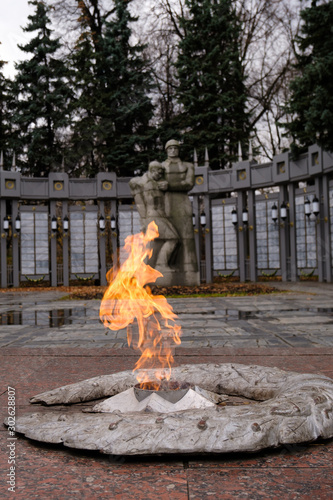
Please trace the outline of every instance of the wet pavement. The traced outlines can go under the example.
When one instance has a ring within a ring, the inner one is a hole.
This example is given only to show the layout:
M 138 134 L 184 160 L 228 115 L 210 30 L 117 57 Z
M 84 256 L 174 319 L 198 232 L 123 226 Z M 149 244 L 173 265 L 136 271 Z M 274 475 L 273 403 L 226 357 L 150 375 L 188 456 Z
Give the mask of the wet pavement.
M 288 292 L 267 295 L 234 297 L 223 297 L 179 299 L 169 299 L 182 327 L 181 348 L 202 348 L 231 347 L 235 348 L 296 347 L 333 347 L 333 284 L 283 284 L 279 283 L 275 286 Z M 126 330 L 112 331 L 104 327 L 99 318 L 100 300 L 65 300 L 64 293 L 55 290 L 50 292 L 0 294 L 0 348 L 9 347 L 47 348 L 52 347 L 105 347 L 115 349 L 127 347 Z
M 70 500 L 77 497 L 81 499 L 144 500 L 224 500 L 247 499 L 253 500 L 332 499 L 333 439 L 317 440 L 312 443 L 285 444 L 277 448 L 254 453 L 197 456 L 185 455 L 142 457 L 123 457 L 65 448 L 61 445 L 44 444 L 19 436 L 15 436 L 15 493 L 8 491 L 9 470 L 9 432 L 3 425 L 0 429 L 0 498 Z M 182 344 L 175 352 L 175 363 L 230 363 L 255 364 L 300 372 L 321 374 L 333 378 L 333 285 L 313 283 L 277 283 L 275 288 L 289 292 L 258 296 L 193 299 L 169 299 L 183 328 Z M 112 332 L 99 323 L 99 300 L 80 301 L 62 300 L 64 293 L 56 290 L 51 292 L 0 293 L 0 333 L 1 421 L 8 415 L 9 388 L 15 395 L 15 415 L 44 411 L 72 412 L 81 409 L 61 405 L 51 408 L 29 404 L 29 399 L 39 393 L 95 376 L 133 369 L 138 353 L 127 347 L 125 331 Z

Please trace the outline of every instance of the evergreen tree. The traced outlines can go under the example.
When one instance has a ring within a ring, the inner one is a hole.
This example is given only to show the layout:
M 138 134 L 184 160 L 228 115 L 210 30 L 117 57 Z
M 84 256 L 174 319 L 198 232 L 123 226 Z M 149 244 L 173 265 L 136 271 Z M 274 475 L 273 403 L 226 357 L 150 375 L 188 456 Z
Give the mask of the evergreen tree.
M 297 56 L 297 69 L 300 73 L 290 84 L 291 97 L 286 110 L 292 117 L 291 123 L 284 125 L 290 133 L 293 139 L 292 148 L 295 154 L 299 153 L 302 149 L 314 143 L 318 143 L 325 149 L 333 151 L 333 35 L 332 31 L 333 23 L 333 2 L 327 2 L 317 5 L 317 1 L 312 1 L 311 6 L 300 13 L 303 23 L 301 30 L 301 35 L 297 40 L 300 52 Z
M 202 151 L 206 146 L 209 152 L 211 168 L 224 168 L 237 158 L 238 140 L 246 147 L 249 133 L 248 118 L 246 111 L 246 91 L 244 83 L 244 76 L 239 51 L 239 42 L 240 24 L 234 9 L 232 0 L 185 0 L 189 14 L 181 19 L 180 23 L 185 34 L 179 45 L 179 55 L 176 65 L 179 79 L 178 96 L 183 108 L 180 118 L 179 125 L 184 132 L 184 146 L 187 150 L 187 154 L 191 154 L 194 147 Z
M 130 40 L 132 32 L 130 24 L 138 20 L 130 15 L 128 8 L 129 1 L 115 0 L 111 19 L 105 21 L 101 34 L 89 32 L 90 20 L 85 16 L 81 16 L 82 34 L 74 54 L 75 80 L 75 87 L 78 92 L 78 98 L 76 104 L 77 113 L 80 119 L 76 120 L 73 135 L 73 142 L 76 152 L 84 154 L 79 161 L 82 168 L 89 174 L 94 174 L 99 170 L 115 171 L 121 175 L 132 175 L 136 168 L 147 165 L 154 133 L 149 124 L 153 114 L 153 108 L 149 95 L 151 80 L 142 55 L 144 48 L 141 44 L 131 45 Z
M 16 97 L 15 110 L 13 119 L 19 131 L 21 146 L 22 171 L 38 176 L 46 174 L 52 169 L 56 169 L 60 167 L 62 161 L 64 136 L 65 130 L 69 123 L 69 112 L 68 105 L 71 93 L 67 80 L 69 72 L 64 62 L 55 57 L 60 47 L 59 39 L 51 39 L 51 30 L 48 26 L 50 22 L 48 15 L 50 8 L 42 1 L 35 0 L 28 3 L 35 7 L 35 13 L 27 18 L 31 22 L 24 28 L 25 32 L 37 32 L 35 37 L 25 45 L 18 47 L 24 52 L 32 57 L 16 65 L 17 73 L 13 88 Z
M 101 144 L 100 137 L 103 126 L 98 118 L 98 113 L 100 98 L 103 93 L 100 87 L 97 75 L 96 62 L 96 53 L 91 34 L 88 29 L 83 31 L 74 49 L 72 57 L 70 62 L 73 68 L 73 74 L 72 83 L 75 94 L 72 104 L 73 112 L 73 122 L 72 133 L 70 141 L 70 147 L 65 160 L 66 166 L 72 174 L 81 175 L 92 176 L 99 171 L 102 160 L 100 153 Z
M 10 80 L 5 77 L 2 70 L 6 62 L 0 60 L 0 153 L 3 152 L 4 162 L 5 166 L 10 161 L 10 157 L 13 153 L 12 134 L 9 108 L 10 104 Z
M 153 106 L 149 95 L 152 85 L 151 78 L 146 68 L 146 64 L 142 56 L 144 46 L 138 43 L 134 45 L 130 44 L 131 31 L 130 24 L 138 19 L 130 15 L 128 8 L 129 1 L 115 0 L 115 19 L 106 23 L 103 48 L 105 60 L 104 72 L 106 96 L 106 103 L 111 112 L 112 123 L 109 122 L 105 136 L 105 159 L 109 170 L 115 168 L 124 175 L 132 174 L 135 168 L 142 166 L 146 168 L 149 158 L 149 151 L 152 145 L 153 130 L 148 126 L 153 114 Z

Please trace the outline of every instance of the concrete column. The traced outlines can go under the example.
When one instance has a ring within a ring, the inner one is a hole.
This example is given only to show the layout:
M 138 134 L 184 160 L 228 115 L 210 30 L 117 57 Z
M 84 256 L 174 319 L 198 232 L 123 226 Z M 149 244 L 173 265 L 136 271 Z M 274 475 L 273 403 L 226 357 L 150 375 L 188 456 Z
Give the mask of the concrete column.
M 114 217 L 116 221 L 116 228 L 115 230 L 111 230 L 111 240 L 113 259 L 113 269 L 116 270 L 118 269 L 118 231 L 118 227 L 117 206 L 117 200 L 111 200 L 111 210 L 110 217 Z
M 195 218 L 194 233 L 195 244 L 197 261 L 199 273 L 200 273 L 201 259 L 201 254 L 200 235 L 200 231 L 199 229 L 200 225 L 200 221 L 199 200 L 199 196 L 193 196 L 193 213 Z
M 69 232 L 67 233 L 66 234 L 63 230 L 63 282 L 64 286 L 69 286 Z M 63 201 L 62 206 L 62 216 L 63 220 L 66 215 L 68 216 L 68 203 L 67 201 Z
M 20 265 L 19 258 L 19 235 L 20 233 L 15 230 L 15 226 L 16 218 L 18 214 L 18 201 L 13 199 L 12 204 L 12 251 L 13 273 L 13 287 L 19 287 L 19 281 L 20 283 L 19 274 L 19 269 Z
M 281 271 L 282 281 L 288 281 L 288 273 L 287 260 L 289 256 L 289 248 L 288 225 L 288 209 L 287 212 L 287 219 L 283 222 L 280 218 L 280 249 Z M 287 204 L 288 200 L 288 196 L 287 189 L 285 185 L 280 185 L 278 209 L 279 211 L 279 218 L 280 216 L 280 208 L 282 203 L 284 202 Z
M 325 232 L 323 214 L 323 208 L 322 185 L 322 177 L 315 177 L 315 194 L 319 201 L 320 211 L 317 217 L 316 224 L 316 247 L 317 251 L 318 273 L 318 278 L 319 282 L 323 282 L 325 274 L 325 262 L 326 258 L 325 245 Z
M 100 283 L 103 287 L 107 285 L 106 274 L 106 232 L 107 231 L 101 232 L 98 226 L 99 236 L 99 258 L 100 264 L 99 273 Z M 105 205 L 104 201 L 100 201 L 99 204 L 99 208 L 100 216 L 104 217 L 105 220 Z
M 50 248 L 51 270 L 51 286 L 56 288 L 57 284 L 57 231 L 53 232 L 51 226 L 50 241 Z M 50 204 L 50 214 L 49 214 L 51 223 L 52 225 L 52 218 L 56 216 L 56 201 L 51 199 Z
M 254 189 L 248 192 L 248 202 L 249 220 L 248 227 L 249 231 L 248 235 L 249 239 L 250 266 L 250 280 L 254 282 L 257 281 L 257 256 L 256 233 L 256 216 L 255 193 Z
M 321 218 L 323 218 L 323 242 L 325 254 L 324 273 L 327 282 L 332 282 L 332 277 L 331 254 L 332 248 L 331 248 L 330 225 L 330 218 L 329 195 L 329 180 L 327 175 L 324 175 L 322 179 L 322 197 L 323 201 Z
M 290 255 L 290 267 L 291 275 L 290 277 L 291 281 L 297 281 L 298 277 L 297 268 L 297 258 L 296 235 L 296 216 L 295 193 L 295 184 L 290 184 L 288 189 L 289 197 L 289 233 Z
M 0 241 L 1 259 L 1 288 L 7 288 L 7 235 L 3 229 L 3 220 L 6 215 L 6 200 L 2 199 L 0 201 L 0 229 L 1 237 Z
M 243 210 L 246 206 L 246 192 L 238 192 L 237 204 L 238 228 L 238 247 L 239 269 L 240 281 L 245 283 L 246 279 L 246 259 L 247 255 L 246 248 L 246 231 L 243 224 L 242 219 Z
M 204 195 L 204 203 L 206 218 L 206 227 L 204 228 L 205 234 L 205 250 L 206 272 L 206 283 L 212 283 L 213 279 L 212 260 L 212 233 L 211 212 L 210 199 L 209 195 Z

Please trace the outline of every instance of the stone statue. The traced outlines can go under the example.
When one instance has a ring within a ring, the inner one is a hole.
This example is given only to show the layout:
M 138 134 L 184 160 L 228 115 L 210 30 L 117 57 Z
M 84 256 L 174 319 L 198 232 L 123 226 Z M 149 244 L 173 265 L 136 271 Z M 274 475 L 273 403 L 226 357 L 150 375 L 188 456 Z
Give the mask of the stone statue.
M 153 255 L 149 264 L 163 274 L 163 278 L 158 278 L 156 284 L 165 285 L 199 285 L 200 279 L 196 255 L 192 219 L 192 207 L 188 195 L 194 184 L 194 167 L 192 163 L 183 162 L 179 157 L 179 142 L 171 139 L 166 145 L 167 159 L 161 164 L 155 161 L 150 163 L 148 172 L 141 177 L 131 179 L 130 186 L 133 195 L 140 215 L 143 231 L 153 219 L 157 225 L 160 235 L 153 245 Z
M 141 221 L 141 230 L 145 232 L 150 222 L 154 221 L 158 227 L 159 236 L 152 244 L 153 250 L 153 254 L 149 264 L 160 271 L 165 277 L 176 270 L 172 266 L 172 258 L 175 254 L 175 251 L 180 242 L 179 236 L 176 230 L 167 217 L 165 211 L 165 196 L 164 192 L 167 188 L 167 183 L 164 179 L 164 169 L 161 163 L 154 161 L 149 164 L 149 171 L 140 177 L 131 179 L 129 184 L 137 206 Z
M 178 251 L 177 258 L 178 278 L 179 284 L 192 285 L 196 285 L 200 283 L 200 277 L 196 255 L 192 217 L 193 212 L 191 203 L 188 196 L 188 192 L 194 187 L 194 166 L 192 163 L 184 162 L 179 158 L 179 142 L 175 140 L 171 140 L 166 143 L 165 148 L 167 154 L 167 158 L 162 164 L 165 170 L 165 178 L 168 184 L 165 194 L 166 199 L 165 204 L 166 214 L 180 236 L 181 240 L 181 244 Z

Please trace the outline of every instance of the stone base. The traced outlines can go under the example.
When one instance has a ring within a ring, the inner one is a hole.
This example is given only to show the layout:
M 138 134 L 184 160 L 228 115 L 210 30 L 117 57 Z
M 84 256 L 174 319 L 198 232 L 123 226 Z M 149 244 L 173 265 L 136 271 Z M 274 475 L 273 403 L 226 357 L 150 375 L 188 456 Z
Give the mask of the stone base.
M 165 270 L 165 271 L 159 269 L 163 276 L 157 279 L 155 284 L 159 286 L 196 286 L 200 285 L 200 277 L 199 272 L 189 271 L 177 272 L 179 271 L 169 271 Z
M 167 413 L 144 412 L 112 413 L 78 413 L 68 414 L 57 411 L 19 416 L 16 420 L 16 431 L 38 441 L 63 444 L 72 448 L 95 450 L 114 455 L 130 455 L 180 453 L 224 453 L 239 451 L 253 451 L 286 444 L 306 442 L 321 438 L 333 437 L 333 380 L 321 375 L 301 374 L 255 365 L 248 366 L 239 364 L 202 364 L 198 365 L 183 365 L 172 370 L 176 381 L 199 385 L 206 390 L 221 394 L 240 395 L 260 402 L 245 406 L 217 406 Z M 62 404 L 80 402 L 117 394 L 132 387 L 136 382 L 131 371 L 98 377 L 58 388 L 36 396 L 30 401 L 35 403 Z

